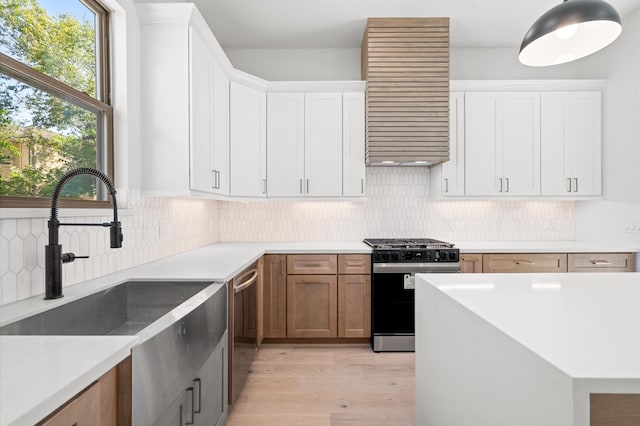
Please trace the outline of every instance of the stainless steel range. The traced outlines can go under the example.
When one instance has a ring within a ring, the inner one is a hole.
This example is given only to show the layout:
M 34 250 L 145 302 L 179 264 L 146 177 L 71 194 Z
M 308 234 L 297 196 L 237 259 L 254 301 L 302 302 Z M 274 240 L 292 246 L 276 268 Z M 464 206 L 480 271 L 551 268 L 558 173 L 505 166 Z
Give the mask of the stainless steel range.
M 432 239 L 365 239 L 364 242 L 373 248 L 372 261 L 372 347 L 375 352 L 390 351 L 415 351 L 415 308 L 414 303 L 415 273 L 448 273 L 460 272 L 459 250 L 453 244 Z

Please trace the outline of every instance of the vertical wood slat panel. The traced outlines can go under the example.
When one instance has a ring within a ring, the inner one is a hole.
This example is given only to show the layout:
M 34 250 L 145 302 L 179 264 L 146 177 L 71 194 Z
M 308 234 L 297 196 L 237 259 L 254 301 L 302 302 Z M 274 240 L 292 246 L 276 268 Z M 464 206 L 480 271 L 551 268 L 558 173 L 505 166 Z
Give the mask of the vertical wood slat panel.
M 407 162 L 439 162 L 449 160 L 449 132 L 448 128 L 449 100 L 449 18 L 369 18 L 362 43 L 362 79 L 368 82 L 366 92 L 366 164 L 379 163 L 384 161 Z

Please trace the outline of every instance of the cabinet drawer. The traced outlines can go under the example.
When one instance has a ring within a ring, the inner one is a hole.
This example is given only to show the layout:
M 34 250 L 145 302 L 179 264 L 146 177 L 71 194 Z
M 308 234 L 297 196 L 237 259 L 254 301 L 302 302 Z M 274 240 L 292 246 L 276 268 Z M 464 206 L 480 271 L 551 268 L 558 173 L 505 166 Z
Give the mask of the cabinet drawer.
M 634 259 L 634 254 L 630 253 L 570 253 L 568 256 L 568 268 L 569 272 L 632 272 L 635 270 Z
M 483 271 L 486 273 L 503 273 L 522 272 L 526 273 L 545 272 L 567 272 L 567 254 L 551 253 L 522 253 L 520 254 L 483 254 Z
M 337 274 L 337 254 L 326 255 L 287 255 L 287 274 L 291 275 L 296 274 Z
M 371 274 L 371 255 L 367 254 L 340 254 L 338 257 L 338 274 Z

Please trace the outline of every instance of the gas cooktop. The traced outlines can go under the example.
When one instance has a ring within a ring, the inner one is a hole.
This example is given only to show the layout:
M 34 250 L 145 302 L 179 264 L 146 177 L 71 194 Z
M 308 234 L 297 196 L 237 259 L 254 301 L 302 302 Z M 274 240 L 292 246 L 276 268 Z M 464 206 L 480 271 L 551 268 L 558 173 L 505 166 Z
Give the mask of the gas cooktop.
M 425 238 L 411 238 L 409 239 L 365 239 L 364 242 L 375 249 L 437 249 L 442 248 L 446 249 L 454 247 L 454 244 L 433 239 Z

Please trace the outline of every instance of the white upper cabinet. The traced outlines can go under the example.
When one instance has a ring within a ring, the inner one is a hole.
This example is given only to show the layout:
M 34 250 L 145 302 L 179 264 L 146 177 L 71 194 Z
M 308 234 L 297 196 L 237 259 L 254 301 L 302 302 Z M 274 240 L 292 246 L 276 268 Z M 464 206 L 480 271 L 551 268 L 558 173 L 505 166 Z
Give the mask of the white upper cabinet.
M 229 191 L 223 188 L 227 181 L 228 157 L 227 151 L 228 103 L 228 81 L 223 62 L 230 66 L 221 48 L 201 16 L 193 5 L 181 4 L 136 4 L 141 24 L 141 66 L 144 77 L 141 88 L 142 118 L 142 147 L 144 158 L 142 165 L 142 181 L 143 191 L 146 195 L 161 196 L 179 196 L 225 194 Z
M 550 92 L 542 93 L 541 104 L 541 163 L 542 167 L 541 182 L 542 195 L 555 196 L 601 196 L 601 92 L 582 92 Z
M 342 139 L 343 149 L 342 163 L 343 171 L 343 196 L 358 197 L 365 196 L 365 137 L 364 133 L 365 129 L 365 122 L 364 93 L 350 93 L 343 93 L 343 135 Z
M 304 125 L 305 119 L 304 109 L 305 103 L 305 93 L 268 93 L 267 99 L 267 167 L 268 197 L 298 197 L 304 195 L 305 163 L 304 145 L 305 139 Z
M 364 92 L 338 92 L 317 91 L 313 92 L 269 92 L 267 99 L 267 197 L 364 197 L 365 176 L 364 147 Z M 307 89 L 319 90 L 311 83 Z M 301 86 L 297 85 L 293 87 L 300 90 Z
M 266 92 L 231 80 L 230 87 L 230 195 L 246 197 L 265 197 L 267 189 L 266 170 Z
M 342 196 L 342 93 L 306 93 L 305 98 L 305 192 L 305 196 L 318 197 Z
M 540 196 L 540 94 L 536 92 L 467 92 L 465 98 L 465 194 L 471 196 Z
M 447 196 L 463 196 L 465 177 L 464 173 L 465 159 L 465 127 L 464 92 L 453 92 L 450 94 L 449 113 L 449 126 L 450 160 L 446 162 L 442 163 L 441 178 L 440 182 L 441 186 L 442 195 Z
M 192 190 L 207 192 L 214 190 L 217 186 L 217 175 L 212 169 L 211 164 L 213 156 L 213 132 L 214 124 L 213 120 L 214 100 L 213 65 L 215 61 L 208 49 L 204 40 L 195 29 L 189 28 L 189 62 L 190 70 L 189 89 L 190 111 L 190 186 Z

